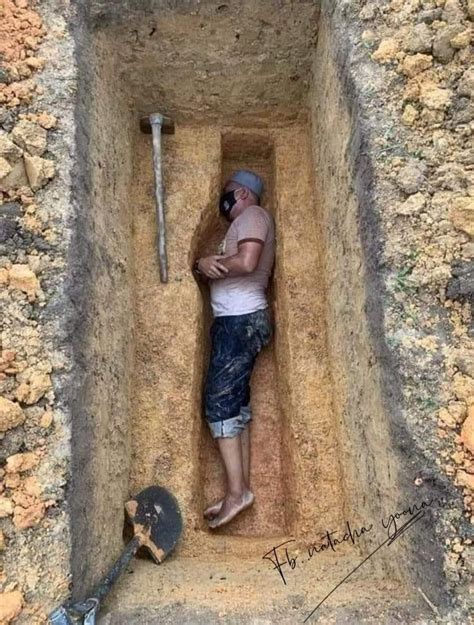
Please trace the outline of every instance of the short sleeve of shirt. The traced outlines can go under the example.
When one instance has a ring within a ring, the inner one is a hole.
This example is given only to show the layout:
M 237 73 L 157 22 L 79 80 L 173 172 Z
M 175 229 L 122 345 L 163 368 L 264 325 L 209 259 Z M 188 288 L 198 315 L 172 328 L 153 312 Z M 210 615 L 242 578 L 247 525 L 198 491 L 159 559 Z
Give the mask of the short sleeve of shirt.
M 249 206 L 238 218 L 235 223 L 237 235 L 237 243 L 240 243 L 248 241 L 254 241 L 264 243 L 268 232 L 269 226 L 267 221 L 260 211 Z

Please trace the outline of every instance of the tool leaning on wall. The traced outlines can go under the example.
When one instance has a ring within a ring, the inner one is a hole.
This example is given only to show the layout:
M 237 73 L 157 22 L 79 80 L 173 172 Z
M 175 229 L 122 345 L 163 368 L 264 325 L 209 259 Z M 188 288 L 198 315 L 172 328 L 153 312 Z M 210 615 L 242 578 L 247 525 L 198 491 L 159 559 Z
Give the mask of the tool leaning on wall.
M 183 523 L 178 503 L 173 495 L 163 487 L 151 486 L 142 491 L 124 505 L 134 530 L 134 537 L 126 546 L 121 555 L 103 579 L 88 598 L 79 602 L 68 602 L 55 609 L 49 616 L 51 625 L 73 625 L 79 622 L 83 625 L 95 625 L 98 611 L 102 602 L 114 583 L 125 570 L 133 557 L 140 547 L 145 547 L 149 552 L 156 563 L 160 565 L 173 549 L 181 536 Z
M 143 133 L 152 133 L 153 156 L 153 160 L 155 187 L 155 196 L 157 213 L 158 235 L 158 250 L 160 266 L 160 280 L 165 284 L 168 280 L 168 276 L 166 246 L 166 229 L 164 209 L 164 192 L 163 187 L 162 164 L 161 134 L 174 134 L 175 129 L 174 122 L 168 117 L 166 117 L 159 113 L 148 115 L 140 118 L 140 128 Z

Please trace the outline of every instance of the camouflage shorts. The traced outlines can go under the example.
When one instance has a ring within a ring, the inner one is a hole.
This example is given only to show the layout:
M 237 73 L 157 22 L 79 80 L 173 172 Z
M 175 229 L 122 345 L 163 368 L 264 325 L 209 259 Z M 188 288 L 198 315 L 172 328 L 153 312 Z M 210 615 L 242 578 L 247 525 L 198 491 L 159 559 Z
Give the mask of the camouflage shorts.
M 215 317 L 210 330 L 211 340 L 211 356 L 205 384 L 204 399 L 204 413 L 213 437 L 233 437 L 243 431 L 252 417 L 250 406 L 250 379 L 256 358 L 261 349 L 269 343 L 273 334 L 273 329 L 268 307 L 254 312 L 242 315 Z

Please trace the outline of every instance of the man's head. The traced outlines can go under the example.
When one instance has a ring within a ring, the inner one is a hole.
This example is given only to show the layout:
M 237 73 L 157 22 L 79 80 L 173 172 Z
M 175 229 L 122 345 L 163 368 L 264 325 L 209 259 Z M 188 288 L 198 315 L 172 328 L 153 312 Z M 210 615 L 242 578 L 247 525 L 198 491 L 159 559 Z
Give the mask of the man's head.
M 263 191 L 263 182 L 261 178 L 253 172 L 246 170 L 238 170 L 228 179 L 225 185 L 221 196 L 219 205 L 221 213 L 230 221 L 234 219 L 239 215 L 249 206 L 254 205 L 258 205 Z

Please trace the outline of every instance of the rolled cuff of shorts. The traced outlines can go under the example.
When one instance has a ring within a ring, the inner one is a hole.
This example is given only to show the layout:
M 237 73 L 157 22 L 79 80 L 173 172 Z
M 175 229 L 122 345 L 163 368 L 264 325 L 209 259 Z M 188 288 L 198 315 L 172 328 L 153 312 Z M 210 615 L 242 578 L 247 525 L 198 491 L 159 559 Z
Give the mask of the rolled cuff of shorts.
M 243 407 L 240 414 L 236 417 L 213 422 L 207 421 L 212 437 L 217 438 L 228 437 L 232 438 L 240 434 L 247 426 L 252 417 L 250 407 Z

